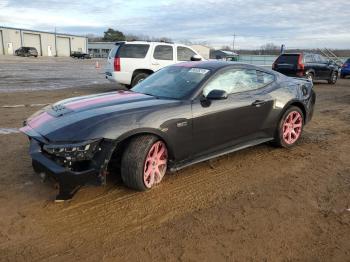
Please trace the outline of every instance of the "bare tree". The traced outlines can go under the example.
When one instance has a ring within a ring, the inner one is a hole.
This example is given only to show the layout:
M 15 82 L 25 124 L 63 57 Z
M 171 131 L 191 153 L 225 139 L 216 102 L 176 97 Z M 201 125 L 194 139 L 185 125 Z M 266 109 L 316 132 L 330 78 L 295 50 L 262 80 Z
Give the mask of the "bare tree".
M 275 55 L 279 53 L 279 47 L 272 43 L 268 43 L 266 44 L 261 46 L 260 49 L 262 55 Z
M 232 47 L 231 47 L 228 45 L 224 45 L 219 49 L 226 51 L 232 51 Z

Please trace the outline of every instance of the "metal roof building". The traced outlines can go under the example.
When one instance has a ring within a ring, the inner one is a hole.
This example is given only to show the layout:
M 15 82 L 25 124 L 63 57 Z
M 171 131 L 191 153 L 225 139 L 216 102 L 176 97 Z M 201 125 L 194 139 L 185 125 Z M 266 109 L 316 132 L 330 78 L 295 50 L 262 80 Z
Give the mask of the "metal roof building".
M 197 45 L 191 45 L 191 48 L 198 52 L 204 59 L 209 59 L 210 57 L 210 47 L 203 45 L 195 44 Z
M 210 53 L 210 58 L 213 59 L 226 59 L 228 57 L 237 57 L 238 55 L 238 54 L 232 51 L 220 50 L 212 50 Z
M 115 46 L 115 42 L 88 42 L 88 51 L 91 56 L 92 54 L 92 57 L 101 58 L 106 58 L 108 55 L 111 49 Z
M 14 55 L 16 50 L 21 47 L 34 47 L 37 49 L 39 56 L 70 56 L 71 52 L 76 51 L 87 52 L 87 37 L 75 35 L 58 33 L 52 32 L 47 32 L 35 30 L 23 29 L 18 28 L 4 27 L 0 26 L 0 55 Z

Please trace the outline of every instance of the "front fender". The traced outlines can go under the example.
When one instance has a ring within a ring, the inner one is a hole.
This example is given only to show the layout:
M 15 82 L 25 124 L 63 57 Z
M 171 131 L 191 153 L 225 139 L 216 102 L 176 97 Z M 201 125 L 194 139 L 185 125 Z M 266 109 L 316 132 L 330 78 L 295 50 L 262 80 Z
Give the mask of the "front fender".
M 125 141 L 129 140 L 129 139 L 138 135 L 145 135 L 145 134 L 157 136 L 158 137 L 166 143 L 170 158 L 170 159 L 174 158 L 174 153 L 173 149 L 174 147 L 171 140 L 167 134 L 168 133 L 166 133 L 159 129 L 153 128 L 139 128 L 124 133 L 119 136 L 116 140 L 117 145 L 118 144 L 122 143 Z

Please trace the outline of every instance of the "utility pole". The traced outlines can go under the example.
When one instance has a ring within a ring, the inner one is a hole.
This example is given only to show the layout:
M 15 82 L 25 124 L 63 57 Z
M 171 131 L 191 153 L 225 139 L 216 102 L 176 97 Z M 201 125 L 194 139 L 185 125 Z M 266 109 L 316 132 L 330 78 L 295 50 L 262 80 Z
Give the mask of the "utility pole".
M 234 53 L 235 45 L 235 41 L 236 35 L 234 32 L 233 36 L 232 49 Z
M 59 56 L 57 54 L 57 29 L 55 26 L 55 57 Z

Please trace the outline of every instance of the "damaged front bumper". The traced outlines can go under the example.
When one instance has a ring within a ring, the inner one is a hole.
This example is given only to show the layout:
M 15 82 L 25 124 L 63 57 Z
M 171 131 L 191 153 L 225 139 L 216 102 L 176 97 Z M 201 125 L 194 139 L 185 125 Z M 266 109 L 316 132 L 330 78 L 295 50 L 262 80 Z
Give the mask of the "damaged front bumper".
M 56 198 L 57 201 L 71 199 L 80 187 L 87 184 L 94 185 L 101 185 L 106 183 L 106 179 L 108 164 L 115 146 L 113 141 L 106 140 L 102 140 L 97 151 L 96 152 L 91 159 L 87 160 L 81 165 L 77 162 L 72 162 L 71 158 L 69 161 L 74 165 L 70 166 L 62 164 L 62 159 L 58 160 L 55 156 L 49 154 L 43 149 L 46 144 L 36 138 L 29 137 L 30 139 L 30 154 L 32 159 L 32 163 L 34 171 L 44 177 L 50 177 L 57 181 L 59 188 L 59 192 Z

